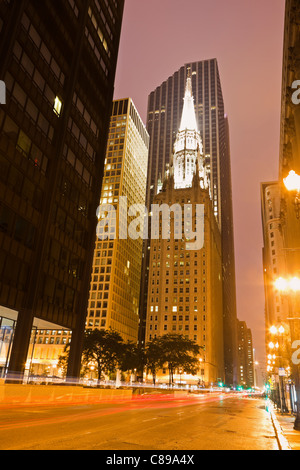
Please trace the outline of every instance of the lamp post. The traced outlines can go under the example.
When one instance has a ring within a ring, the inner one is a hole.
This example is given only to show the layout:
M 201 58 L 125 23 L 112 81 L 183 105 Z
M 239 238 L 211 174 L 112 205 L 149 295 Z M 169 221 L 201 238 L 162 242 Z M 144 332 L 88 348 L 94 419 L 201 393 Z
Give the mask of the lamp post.
M 300 291 L 300 278 L 294 277 L 290 279 L 279 278 L 275 283 L 275 287 L 281 294 L 286 296 L 288 300 L 289 310 L 290 333 L 291 337 L 291 345 L 298 339 L 297 336 L 300 332 L 299 327 L 299 313 L 295 313 L 295 305 L 298 310 L 299 295 Z M 293 363 L 293 373 L 296 393 L 297 399 L 297 407 L 296 419 L 294 425 L 294 429 L 300 431 L 300 385 L 299 366 Z
M 203 366 L 204 362 L 203 358 L 200 358 L 199 360 L 200 364 L 200 368 L 201 386 L 202 387 L 204 383 L 204 376 L 203 372 L 204 372 Z
M 93 375 L 95 368 L 95 367 L 92 363 L 89 367 L 90 371 L 90 381 L 91 383 L 93 379 Z

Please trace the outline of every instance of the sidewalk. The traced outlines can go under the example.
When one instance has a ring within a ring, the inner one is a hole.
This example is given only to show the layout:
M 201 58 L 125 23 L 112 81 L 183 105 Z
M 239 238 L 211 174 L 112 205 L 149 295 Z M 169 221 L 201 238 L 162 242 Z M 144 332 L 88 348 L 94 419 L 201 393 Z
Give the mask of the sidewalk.
M 273 422 L 277 435 L 278 440 L 281 450 L 300 450 L 300 431 L 294 430 L 295 417 L 290 414 L 282 414 L 276 410 L 272 407 L 271 413 Z

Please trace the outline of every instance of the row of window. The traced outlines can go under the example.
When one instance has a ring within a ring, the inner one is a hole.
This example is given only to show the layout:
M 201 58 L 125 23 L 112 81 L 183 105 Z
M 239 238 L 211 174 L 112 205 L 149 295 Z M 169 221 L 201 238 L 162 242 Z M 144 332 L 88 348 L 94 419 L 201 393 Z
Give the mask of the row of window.
M 69 341 L 65 338 L 57 338 L 51 337 L 49 338 L 38 338 L 37 343 L 38 344 L 49 344 L 54 345 L 52 344 L 59 345 L 66 345 L 70 340 Z
M 34 247 L 36 236 L 36 227 L 33 226 L 32 223 L 26 220 L 17 214 L 12 210 L 6 206 L 2 204 L 0 207 L 0 232 L 4 232 L 15 240 L 28 248 L 32 249 Z
M 172 327 L 171 329 L 168 325 L 164 325 L 164 331 L 168 331 L 168 330 L 172 329 L 172 331 L 178 331 L 176 330 L 182 331 L 184 327 L 185 332 L 190 330 L 190 325 L 185 324 L 187 325 L 185 325 L 172 325 Z M 149 331 L 158 331 L 158 325 L 150 325 L 149 327 Z M 192 329 L 194 331 L 198 331 L 198 326 L 196 325 L 194 325 Z M 205 335 L 203 335 L 203 339 L 205 342 Z
M 53 239 L 49 239 L 48 248 L 47 254 L 49 261 L 53 263 L 58 267 L 71 276 L 76 279 L 81 279 L 83 271 L 83 262 L 74 254 L 63 247 L 60 243 Z
M 27 32 L 30 38 L 35 45 L 36 48 L 43 59 L 48 65 L 59 83 L 63 87 L 65 80 L 65 76 L 56 60 L 55 60 L 50 51 L 35 28 L 26 14 L 24 13 L 22 20 L 22 24 L 24 28 Z M 35 68 L 31 60 L 27 57 L 25 61 L 26 65 L 26 69 L 28 73 L 32 76 Z M 18 46 L 20 49 L 19 55 L 22 51 L 22 48 L 19 44 Z
M 149 337 L 150 342 L 153 339 L 157 339 L 157 335 L 155 333 L 154 335 L 150 334 Z M 197 342 L 198 341 L 198 337 L 199 336 L 195 335 L 193 336 L 193 340 Z M 186 335 L 185 336 L 188 340 L 189 338 L 190 340 L 189 335 Z M 204 351 L 205 349 L 205 345 L 203 345 Z M 172 330 L 175 331 L 176 331 L 176 329 Z M 167 372 L 162 372 L 165 373 Z
M 43 281 L 42 296 L 47 303 L 48 304 L 53 304 L 55 307 L 64 309 L 68 311 L 72 311 L 73 309 L 75 298 L 75 290 L 63 284 L 59 281 L 52 278 L 48 276 L 45 276 Z
M 83 164 L 81 160 L 77 157 L 75 155 L 73 151 L 66 145 L 65 144 L 63 152 L 63 155 L 67 162 L 74 168 L 80 179 L 84 181 L 89 187 L 92 187 L 93 182 L 93 178 L 91 174 Z M 93 156 L 94 152 L 90 146 L 92 153 Z
M 172 321 L 183 321 L 183 316 L 181 315 L 178 316 L 178 319 L 176 315 L 172 315 Z M 154 315 L 150 315 L 149 320 L 151 322 L 155 321 L 156 323 L 158 320 L 158 315 L 152 316 Z M 191 317 L 189 315 L 185 315 L 185 321 L 190 321 Z M 164 315 L 164 320 L 166 323 L 169 319 L 169 317 L 168 315 Z M 198 316 L 196 315 L 194 315 L 193 319 L 194 321 L 198 321 Z M 206 320 L 206 315 L 203 315 L 202 318 L 203 322 L 207 321 Z

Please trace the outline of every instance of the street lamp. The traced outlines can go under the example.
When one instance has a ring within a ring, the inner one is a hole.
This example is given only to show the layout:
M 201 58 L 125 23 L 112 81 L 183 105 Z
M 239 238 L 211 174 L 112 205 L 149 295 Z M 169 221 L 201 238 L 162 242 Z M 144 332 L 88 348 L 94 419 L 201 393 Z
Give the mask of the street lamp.
M 289 175 L 283 180 L 286 188 L 290 191 L 295 191 L 300 192 L 300 176 L 293 171 L 290 171 Z
M 203 363 L 205 363 L 204 359 L 203 358 L 199 358 L 200 366 L 200 377 L 201 377 L 200 381 L 199 381 L 198 380 L 198 385 L 199 387 L 199 382 L 202 382 L 201 383 L 201 387 L 203 386 L 204 382 L 204 372 Z
M 300 294 L 300 279 L 297 277 L 293 277 L 289 279 L 279 278 L 275 283 L 275 287 L 282 295 L 286 295 L 288 300 L 289 306 L 289 315 L 291 340 L 292 345 L 296 339 L 295 334 L 296 326 L 299 326 L 299 314 L 295 315 L 294 310 L 294 305 L 298 306 L 295 301 L 295 297 Z M 300 431 L 300 384 L 299 367 L 295 364 L 293 364 L 294 374 L 294 378 L 297 400 L 297 410 L 296 419 L 294 425 L 294 429 Z M 297 328 L 297 333 L 299 333 L 299 328 Z M 294 302 L 290 303 L 292 299 Z
M 289 175 L 283 180 L 285 186 L 288 191 L 295 193 L 295 201 L 294 201 L 296 213 L 296 217 L 299 218 L 300 216 L 300 176 L 293 171 L 290 171 Z
M 90 381 L 94 380 L 93 379 L 93 375 L 95 368 L 95 367 L 92 363 L 92 366 L 91 364 L 89 368 L 90 370 Z
M 269 344 L 269 348 L 272 350 L 276 348 L 280 354 L 278 355 L 279 361 L 278 368 L 279 384 L 279 390 L 281 410 L 282 413 L 287 413 L 288 411 L 286 404 L 285 395 L 284 381 L 282 373 L 283 367 L 283 335 L 286 331 L 282 325 L 279 327 L 271 326 L 269 331 L 272 336 L 279 339 L 275 345 L 272 341 Z M 274 354 L 273 357 L 274 359 Z

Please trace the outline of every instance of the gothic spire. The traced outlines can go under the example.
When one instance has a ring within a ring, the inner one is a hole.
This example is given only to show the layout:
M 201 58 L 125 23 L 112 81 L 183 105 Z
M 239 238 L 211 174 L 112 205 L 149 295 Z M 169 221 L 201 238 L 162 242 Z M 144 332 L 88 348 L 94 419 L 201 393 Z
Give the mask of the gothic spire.
M 193 94 L 192 89 L 192 80 L 189 68 L 188 75 L 186 85 L 184 100 L 184 104 L 181 122 L 179 130 L 180 131 L 188 130 L 193 131 L 198 131 L 194 102 Z

